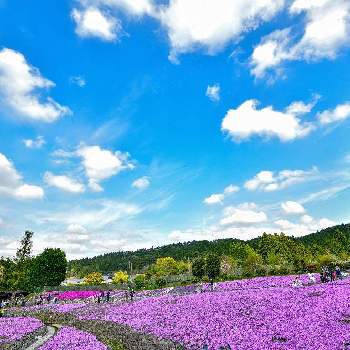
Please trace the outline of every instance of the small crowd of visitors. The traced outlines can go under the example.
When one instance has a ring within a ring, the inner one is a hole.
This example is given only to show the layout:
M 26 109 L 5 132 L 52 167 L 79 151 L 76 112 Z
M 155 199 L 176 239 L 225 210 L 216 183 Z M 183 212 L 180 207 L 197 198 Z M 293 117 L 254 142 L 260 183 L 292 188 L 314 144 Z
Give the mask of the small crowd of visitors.
M 342 279 L 342 274 L 341 270 L 339 266 L 336 266 L 334 270 L 330 267 L 324 267 L 321 269 L 320 276 L 321 283 L 324 283 L 334 281 L 340 279 Z
M 95 297 L 95 302 L 97 302 L 99 304 L 103 302 L 110 302 L 111 294 L 111 293 L 109 289 L 106 293 L 103 291 L 102 291 L 96 296 Z
M 321 283 L 325 283 L 343 279 L 343 275 L 339 266 L 337 266 L 334 268 L 326 266 L 325 266 L 321 268 L 320 275 L 320 281 Z M 306 285 L 313 285 L 317 283 L 316 273 L 308 273 L 308 280 Z M 304 286 L 304 285 L 299 276 L 296 276 L 292 283 L 292 287 L 300 287 Z
M 102 303 L 107 303 L 111 301 L 111 292 L 109 289 L 107 292 L 103 291 L 101 291 L 94 297 L 94 301 L 99 304 Z M 133 287 L 129 286 L 127 290 L 125 290 L 125 292 L 124 297 L 126 301 L 133 301 L 134 299 L 135 291 Z

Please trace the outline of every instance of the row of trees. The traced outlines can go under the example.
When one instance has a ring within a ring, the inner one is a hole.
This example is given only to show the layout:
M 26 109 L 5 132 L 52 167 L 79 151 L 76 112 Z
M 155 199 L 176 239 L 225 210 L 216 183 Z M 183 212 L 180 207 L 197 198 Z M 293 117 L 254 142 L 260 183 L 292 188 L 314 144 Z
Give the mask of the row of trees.
M 47 248 L 40 254 L 36 256 L 32 256 L 33 241 L 32 243 L 33 232 L 26 231 L 21 241 L 15 257 L 11 258 L 0 258 L 0 290 L 21 290 L 30 292 L 41 289 L 45 286 L 55 286 L 59 285 L 65 280 L 67 267 L 67 262 L 65 253 L 61 249 L 55 248 Z
M 297 239 L 281 234 L 264 234 L 260 237 L 249 242 L 237 241 L 231 242 L 225 254 L 220 254 L 213 252 L 199 255 L 191 261 L 176 261 L 173 257 L 158 258 L 155 263 L 149 265 L 143 273 L 139 273 L 131 279 L 125 272 L 118 271 L 113 278 L 114 284 L 133 283 L 137 289 L 146 288 L 158 288 L 170 284 L 182 282 L 187 283 L 193 281 L 209 281 L 268 275 L 300 273 L 298 272 L 314 271 L 325 265 L 347 265 L 350 258 L 350 236 L 339 230 L 334 230 L 325 240 L 318 243 L 307 244 Z M 182 276 L 185 278 L 173 279 L 174 276 Z M 97 274 L 89 274 L 89 278 Z
M 79 277 L 83 277 L 90 272 L 97 271 L 104 273 L 111 273 L 119 270 L 124 271 L 128 270 L 130 262 L 132 262 L 134 272 L 144 274 L 148 266 L 154 264 L 158 258 L 165 257 L 171 257 L 178 261 L 192 261 L 201 256 L 205 256 L 210 253 L 214 253 L 222 257 L 227 257 L 232 256 L 231 250 L 233 243 L 243 243 L 247 244 L 255 250 L 261 257 L 264 265 L 280 264 L 280 260 L 287 260 L 291 262 L 291 257 L 298 256 L 299 252 L 305 249 L 314 260 L 319 256 L 330 254 L 346 261 L 349 251 L 350 224 L 342 224 L 322 230 L 306 236 L 295 238 L 289 238 L 290 242 L 281 244 L 273 238 L 265 238 L 272 235 L 264 235 L 261 237 L 244 242 L 236 239 L 222 239 L 211 241 L 195 241 L 183 243 L 179 243 L 148 249 L 142 249 L 132 252 L 120 252 L 110 253 L 91 258 L 82 259 L 69 262 L 68 273 L 72 276 Z M 295 252 L 286 256 L 281 253 L 280 248 L 277 249 L 275 242 L 280 247 L 283 245 L 288 245 L 288 249 Z M 294 264 L 298 264 L 297 259 L 292 258 Z
M 166 285 L 170 277 L 184 275 L 189 277 L 191 265 L 189 262 L 177 261 L 170 257 L 165 257 L 163 258 L 158 258 L 155 263 L 150 265 L 143 274 L 138 274 L 131 277 L 124 271 L 118 271 L 113 274 L 112 283 L 119 286 L 129 284 L 133 285 L 136 289 L 149 288 L 158 288 Z M 94 272 L 87 274 L 84 278 L 83 283 L 87 285 L 99 285 L 103 283 L 103 275 L 99 272 Z

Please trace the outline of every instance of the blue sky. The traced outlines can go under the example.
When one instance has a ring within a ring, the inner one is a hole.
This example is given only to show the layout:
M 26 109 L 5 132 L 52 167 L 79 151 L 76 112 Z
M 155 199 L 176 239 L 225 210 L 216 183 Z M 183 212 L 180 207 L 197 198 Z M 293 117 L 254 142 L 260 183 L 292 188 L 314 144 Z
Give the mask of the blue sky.
M 302 235 L 334 224 L 348 221 L 350 147 L 349 142 L 350 110 L 350 38 L 350 3 L 346 0 L 255 0 L 248 3 L 244 0 L 177 0 L 163 1 L 141 0 L 93 0 L 31 1 L 30 5 L 18 0 L 0 0 L 0 255 L 11 256 L 24 229 L 35 231 L 35 252 L 52 245 L 62 247 L 70 258 L 90 256 L 110 251 L 154 246 L 181 241 L 230 237 L 249 239 L 266 231 Z

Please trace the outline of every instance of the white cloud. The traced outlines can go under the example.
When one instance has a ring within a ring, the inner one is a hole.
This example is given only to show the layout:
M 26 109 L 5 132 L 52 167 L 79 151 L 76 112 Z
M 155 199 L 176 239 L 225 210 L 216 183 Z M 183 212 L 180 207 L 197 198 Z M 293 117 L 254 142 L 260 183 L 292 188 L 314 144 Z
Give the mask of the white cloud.
M 277 67 L 284 61 L 290 58 L 290 53 L 287 48 L 289 44 L 290 29 L 283 30 L 278 30 L 263 38 L 259 45 L 255 47 L 251 57 L 251 72 L 255 77 L 260 78 L 265 76 L 266 71 Z
M 118 8 L 125 11 L 128 14 L 134 16 L 142 16 L 147 14 L 150 15 L 154 15 L 155 10 L 154 5 L 152 0 L 93 0 L 94 3 L 106 6 Z
M 224 190 L 224 194 L 226 195 L 236 193 L 239 191 L 239 187 L 231 184 L 232 185 L 227 186 Z
M 44 194 L 44 191 L 41 187 L 32 185 L 24 184 L 15 189 L 13 193 L 16 198 L 23 199 L 39 199 L 43 198 Z
M 238 39 L 243 33 L 251 30 L 258 26 L 260 22 L 267 21 L 273 17 L 284 5 L 284 0 L 259 0 L 248 2 L 244 0 L 176 0 L 171 0 L 168 6 L 162 6 L 158 15 L 162 24 L 167 30 L 172 50 L 170 56 L 174 60 L 178 54 L 184 53 L 203 48 L 210 53 L 214 53 L 221 49 L 229 42 Z
M 170 0 L 166 3 L 156 3 L 151 0 L 80 0 L 81 10 L 74 9 L 72 15 L 77 24 L 76 32 L 82 36 L 95 36 L 105 40 L 114 40 L 120 30 L 119 22 L 117 18 L 119 11 L 137 19 L 146 15 L 158 21 L 166 31 L 170 42 L 171 50 L 169 58 L 175 62 L 179 54 L 193 51 L 198 49 L 202 49 L 211 54 L 216 52 L 225 47 L 228 43 L 239 39 L 243 34 L 256 28 L 261 23 L 269 20 L 275 16 L 277 12 L 284 7 L 285 0 L 255 0 L 248 3 L 244 0 Z M 94 11 L 94 17 L 88 21 L 84 18 L 87 10 Z M 105 10 L 109 10 L 110 14 L 101 13 Z M 113 32 L 113 25 L 117 26 Z
M 258 102 L 254 100 L 247 100 L 236 109 L 230 109 L 227 113 L 222 122 L 221 128 L 223 132 L 227 132 L 235 141 L 242 141 L 248 139 L 253 136 L 258 136 L 267 138 L 276 137 L 285 142 L 301 138 L 309 134 L 314 128 L 312 124 L 303 122 L 299 119 L 297 114 L 293 114 L 287 111 L 275 111 L 272 106 L 269 106 L 261 109 L 257 109 Z
M 80 87 L 84 87 L 86 85 L 86 81 L 84 77 L 80 76 L 72 76 L 70 79 L 70 81 L 71 83 L 76 85 Z
M 205 198 L 203 202 L 208 205 L 218 204 L 220 203 L 221 204 L 227 196 L 231 195 L 239 191 L 239 187 L 231 184 L 224 189 L 223 193 L 213 194 L 206 198 Z
M 28 148 L 35 149 L 40 149 L 42 146 L 46 144 L 46 142 L 43 136 L 39 136 L 35 139 L 24 139 L 23 141 L 24 145 Z
M 137 179 L 132 183 L 132 187 L 136 188 L 140 190 L 144 190 L 150 186 L 150 181 L 148 177 L 142 177 L 138 179 Z
M 76 24 L 76 33 L 81 37 L 85 38 L 90 37 L 95 37 L 107 41 L 114 41 L 116 40 L 121 29 L 120 25 L 117 19 L 115 18 L 107 12 L 95 7 L 89 7 L 81 10 L 75 9 L 74 8 L 71 15 Z
M 260 190 L 268 192 L 279 190 L 286 188 L 295 184 L 300 183 L 311 180 L 317 176 L 318 172 L 317 168 L 313 168 L 310 170 L 284 170 L 277 173 L 270 171 L 262 171 L 258 173 L 255 177 L 245 182 L 244 186 L 247 190 L 251 191 Z
M 207 88 L 206 92 L 206 96 L 211 100 L 215 102 L 219 101 L 220 99 L 220 85 L 218 84 L 217 84 L 210 86 L 210 84 Z
M 75 180 L 68 177 L 69 176 L 61 175 L 55 175 L 50 172 L 46 172 L 44 176 L 44 181 L 50 186 L 55 187 L 67 192 L 74 193 L 81 193 L 85 191 L 85 189 L 84 185 Z
M 204 203 L 210 205 L 222 203 L 224 199 L 224 195 L 222 194 L 213 194 L 208 197 L 204 199 Z
M 305 212 L 305 208 L 299 203 L 292 201 L 288 201 L 281 204 L 281 208 L 283 209 L 284 213 L 289 214 L 304 214 Z
M 326 218 L 323 218 L 319 220 L 315 220 L 312 218 L 307 216 L 303 216 L 300 223 L 294 223 L 287 220 L 282 220 L 282 219 L 275 221 L 275 225 L 282 231 L 287 234 L 292 235 L 296 237 L 305 235 L 327 228 L 336 225 L 335 222 Z M 305 217 L 307 217 L 306 219 L 305 221 Z
M 301 222 L 305 224 L 309 224 L 313 222 L 314 219 L 311 216 L 307 215 L 303 215 L 301 218 Z
M 253 210 L 257 207 L 251 207 L 251 204 L 244 204 L 237 207 L 229 207 L 225 208 L 224 213 L 224 218 L 221 219 L 220 224 L 224 226 L 225 225 L 234 225 L 232 224 L 241 225 L 249 225 L 262 223 L 267 221 L 267 215 L 263 211 L 259 211 Z
M 276 221 L 275 220 L 275 224 L 283 230 L 286 230 L 293 229 L 295 226 L 296 225 L 287 220 L 281 219 Z
M 53 122 L 66 114 L 70 113 L 69 108 L 59 104 L 49 97 L 43 98 L 43 90 L 51 88 L 55 85 L 52 81 L 48 80 L 41 75 L 38 69 L 28 64 L 25 57 L 19 52 L 4 47 L 0 52 L 0 100 L 3 104 L 21 117 L 44 122 Z
M 67 228 L 65 236 L 65 238 L 68 242 L 73 243 L 86 242 L 90 237 L 87 230 L 84 226 L 77 224 L 70 224 Z
M 97 191 L 103 191 L 102 187 L 100 186 L 100 182 L 113 176 L 124 170 L 130 169 L 134 169 L 134 165 L 132 161 L 129 160 L 129 154 L 120 152 L 121 151 L 112 152 L 108 150 L 102 149 L 98 146 L 87 146 L 83 145 L 78 149 L 79 150 L 75 153 L 83 159 L 83 165 L 85 169 L 85 173 L 89 180 L 89 186 L 92 190 Z
M 346 102 L 346 103 L 336 106 L 336 108 L 332 110 L 327 110 L 320 113 L 318 113 L 318 118 L 321 124 L 324 125 L 336 122 L 340 122 L 345 120 L 349 118 L 350 116 L 350 102 Z
M 58 224 L 67 226 L 79 224 L 87 229 L 91 232 L 95 232 L 110 226 L 115 223 L 119 223 L 124 220 L 135 216 L 142 212 L 144 209 L 136 205 L 128 203 L 106 200 L 102 200 L 98 201 L 92 202 L 85 206 L 69 206 L 69 209 L 52 212 L 38 212 L 35 218 L 38 225 L 43 225 Z
M 317 94 L 316 93 L 313 97 L 312 101 L 308 103 L 304 103 L 303 101 L 296 101 L 291 104 L 286 108 L 286 112 L 290 114 L 296 115 L 300 116 L 311 112 L 314 107 L 321 96 Z
M 40 199 L 44 197 L 44 192 L 42 188 L 38 186 L 30 185 L 23 182 L 22 176 L 18 173 L 13 164 L 6 156 L 0 153 L 0 194 L 10 196 L 19 199 Z
M 292 33 L 292 28 L 288 28 L 276 31 L 262 39 L 261 43 L 255 48 L 251 58 L 252 74 L 259 78 L 263 77 L 268 70 L 278 67 L 285 61 L 298 60 L 302 60 L 313 61 L 323 59 L 334 59 L 338 54 L 340 49 L 350 43 L 350 3 L 346 0 L 321 0 L 317 1 L 311 0 L 295 0 L 289 10 L 291 15 L 305 14 L 305 27 L 302 36 L 299 38 Z

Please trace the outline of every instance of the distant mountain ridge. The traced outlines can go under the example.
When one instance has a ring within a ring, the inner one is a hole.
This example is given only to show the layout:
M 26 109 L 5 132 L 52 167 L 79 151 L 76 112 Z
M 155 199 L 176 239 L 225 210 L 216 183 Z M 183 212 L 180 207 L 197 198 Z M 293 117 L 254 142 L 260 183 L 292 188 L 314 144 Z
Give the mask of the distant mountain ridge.
M 204 241 L 194 241 L 182 243 L 177 243 L 149 249 L 142 249 L 135 251 L 129 251 L 113 252 L 91 258 L 87 258 L 70 261 L 68 265 L 68 273 L 72 275 L 75 274 L 83 275 L 89 272 L 98 271 L 105 273 L 109 273 L 119 270 L 129 270 L 131 261 L 134 271 L 141 271 L 154 262 L 160 257 L 172 257 L 177 260 L 192 260 L 198 256 L 210 252 L 214 252 L 220 255 L 224 255 L 229 253 L 232 243 L 241 241 L 237 239 L 230 238 L 226 239 L 220 239 L 212 241 L 202 240 Z M 316 244 L 326 249 L 330 239 L 337 233 L 341 232 L 342 235 L 350 239 L 350 224 L 343 224 L 331 227 L 298 238 L 290 237 L 306 246 L 310 246 Z M 245 242 L 256 248 L 261 238 L 260 237 Z

